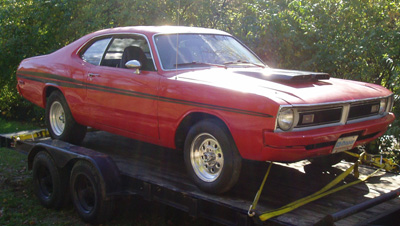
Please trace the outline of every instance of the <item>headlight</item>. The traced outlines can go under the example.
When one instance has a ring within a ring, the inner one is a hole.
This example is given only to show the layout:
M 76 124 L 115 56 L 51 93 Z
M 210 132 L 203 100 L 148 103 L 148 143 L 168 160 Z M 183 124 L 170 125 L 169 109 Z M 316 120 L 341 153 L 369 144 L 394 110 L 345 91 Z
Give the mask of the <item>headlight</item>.
M 279 112 L 278 114 L 277 121 L 279 128 L 285 131 L 289 130 L 292 128 L 294 121 L 294 113 L 292 109 L 288 108 L 282 108 Z
M 386 106 L 387 101 L 386 97 L 385 99 L 381 99 L 380 104 L 379 114 L 383 114 L 386 110 L 387 104 Z

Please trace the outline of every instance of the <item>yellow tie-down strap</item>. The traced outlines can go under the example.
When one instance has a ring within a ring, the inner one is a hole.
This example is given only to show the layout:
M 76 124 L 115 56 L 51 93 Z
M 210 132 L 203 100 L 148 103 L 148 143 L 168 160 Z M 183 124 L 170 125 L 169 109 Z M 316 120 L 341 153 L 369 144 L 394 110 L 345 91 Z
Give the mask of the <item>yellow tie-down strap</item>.
M 362 158 L 361 160 L 363 164 L 371 165 L 376 167 L 385 169 L 386 171 L 395 173 L 399 173 L 400 169 L 399 165 L 392 159 L 390 158 L 385 158 L 381 155 L 375 155 L 366 153 Z M 357 158 L 361 158 L 359 154 L 347 151 L 345 153 Z
M 344 189 L 364 181 L 368 179 L 378 172 L 378 171 L 382 169 L 377 169 L 376 171 L 369 175 L 363 178 L 341 186 L 334 188 L 333 187 L 339 183 L 353 171 L 354 171 L 354 176 L 358 179 L 358 166 L 361 162 L 361 160 L 364 156 L 365 153 L 362 153 L 359 157 L 358 161 L 352 166 L 320 190 L 311 195 L 308 196 L 301 199 L 288 204 L 280 208 L 273 210 L 265 212 L 259 216 L 261 221 L 265 221 L 269 219 L 289 212 L 297 208 L 328 195 Z M 267 176 L 268 176 L 272 163 L 271 163 L 265 177 L 263 182 L 248 212 L 249 216 L 254 216 L 254 210 L 256 206 Z
M 18 134 L 11 137 L 14 141 L 34 140 L 40 138 L 49 137 L 50 135 L 47 129 L 44 129 L 40 130 L 27 133 L 25 133 L 18 135 Z

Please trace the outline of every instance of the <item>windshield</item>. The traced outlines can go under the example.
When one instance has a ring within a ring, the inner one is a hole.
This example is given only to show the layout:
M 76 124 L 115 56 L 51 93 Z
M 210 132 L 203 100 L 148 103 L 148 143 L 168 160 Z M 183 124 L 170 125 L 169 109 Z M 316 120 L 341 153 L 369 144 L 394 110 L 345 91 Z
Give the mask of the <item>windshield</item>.
M 264 63 L 256 56 L 244 46 L 231 36 L 210 34 L 169 34 L 167 35 L 157 35 L 155 38 L 155 42 L 163 69 L 172 69 L 193 68 L 217 66 L 224 67 L 265 67 Z M 178 48 L 178 55 L 177 52 L 177 46 Z

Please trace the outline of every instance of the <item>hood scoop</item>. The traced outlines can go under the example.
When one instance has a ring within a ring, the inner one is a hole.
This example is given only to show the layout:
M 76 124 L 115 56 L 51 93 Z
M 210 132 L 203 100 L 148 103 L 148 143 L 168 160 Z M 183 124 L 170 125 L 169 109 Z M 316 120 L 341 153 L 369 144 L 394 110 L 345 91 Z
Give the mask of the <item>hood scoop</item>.
M 269 69 L 264 69 L 261 71 L 244 71 L 246 70 L 240 71 L 242 70 L 235 71 L 235 73 L 253 77 L 270 81 L 285 82 L 292 83 L 296 83 L 309 82 L 321 80 L 328 80 L 330 79 L 330 75 L 326 73 L 313 72 L 301 71 L 291 70 L 271 69 L 267 68 Z

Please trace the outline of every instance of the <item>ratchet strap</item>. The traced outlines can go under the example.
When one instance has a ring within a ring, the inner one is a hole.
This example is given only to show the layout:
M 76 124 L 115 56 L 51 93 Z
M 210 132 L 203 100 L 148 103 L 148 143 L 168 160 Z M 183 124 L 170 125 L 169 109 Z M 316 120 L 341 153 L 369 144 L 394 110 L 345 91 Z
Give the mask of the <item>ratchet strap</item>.
M 371 165 L 380 168 L 382 168 L 389 172 L 399 173 L 400 167 L 392 158 L 385 158 L 381 155 L 366 154 L 362 157 L 361 161 L 362 159 L 363 164 Z M 359 154 L 348 151 L 345 151 L 345 153 L 354 157 L 359 158 L 360 158 L 360 155 Z
M 354 171 L 354 176 L 358 179 L 358 166 L 361 162 L 361 159 L 364 157 L 365 153 L 362 153 L 356 163 L 344 172 L 337 177 L 332 181 L 320 190 L 311 195 L 308 196 L 301 199 L 288 204 L 280 208 L 273 210 L 268 211 L 259 216 L 261 221 L 265 221 L 269 219 L 289 212 L 297 208 L 316 200 L 346 188 L 367 180 L 368 179 L 378 172 L 381 168 L 377 170 L 371 174 L 363 178 L 341 186 L 334 188 L 333 187 L 339 183 L 353 171 Z M 271 163 L 269 167 L 263 182 L 260 187 L 259 191 L 257 193 L 252 205 L 251 205 L 248 213 L 250 217 L 254 216 L 254 210 L 257 204 L 260 195 L 264 185 L 266 179 L 269 173 L 272 163 Z
M 25 133 L 18 135 L 18 134 L 11 137 L 14 141 L 34 140 L 38 138 L 40 138 L 49 137 L 50 135 L 47 129 L 41 129 L 43 130 L 32 131 L 34 132 Z
M 261 185 L 258 191 L 257 192 L 252 204 L 253 205 L 250 205 L 248 212 L 248 216 L 252 217 L 256 215 L 255 214 L 254 210 L 255 210 L 260 197 L 265 183 L 270 172 L 270 170 L 273 164 L 273 162 L 270 162 L 267 172 L 265 175 Z

